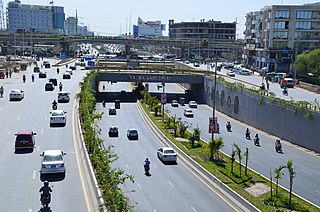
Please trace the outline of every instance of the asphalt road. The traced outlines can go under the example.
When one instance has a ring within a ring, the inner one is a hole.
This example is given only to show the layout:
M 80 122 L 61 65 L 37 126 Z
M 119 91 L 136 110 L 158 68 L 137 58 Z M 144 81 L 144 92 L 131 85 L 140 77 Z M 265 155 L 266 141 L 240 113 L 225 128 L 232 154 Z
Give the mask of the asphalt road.
M 293 190 L 295 193 L 320 206 L 320 155 L 308 151 L 297 146 L 293 145 L 288 142 L 282 142 L 284 154 L 275 153 L 274 145 L 275 137 L 261 131 L 257 130 L 253 127 L 232 119 L 221 113 L 216 112 L 220 126 L 220 130 L 221 134 L 216 134 L 215 137 L 223 136 L 224 146 L 221 150 L 230 156 L 233 147 L 233 143 L 237 143 L 244 153 L 246 147 L 248 147 L 250 156 L 249 161 L 249 167 L 265 176 L 269 179 L 270 168 L 273 173 L 273 170 L 281 165 L 286 165 L 289 159 L 293 160 L 294 169 L 296 176 L 294 179 Z M 181 117 L 183 121 L 187 121 L 188 123 L 192 124 L 189 130 L 193 131 L 194 128 L 199 127 L 201 131 L 201 138 L 208 142 L 211 138 L 211 134 L 208 133 L 209 116 L 212 116 L 212 108 L 206 105 L 198 105 L 198 109 L 192 109 L 194 113 L 194 118 L 188 118 L 184 117 L 183 112 L 184 108 L 189 108 L 187 104 L 184 106 L 180 106 L 177 108 L 171 107 L 169 102 L 165 107 L 168 112 L 173 116 Z M 245 131 L 247 127 L 250 129 L 252 139 L 257 132 L 259 134 L 261 147 L 258 147 L 253 144 L 253 140 L 247 140 L 245 137 Z M 184 93 L 184 90 L 178 86 L 171 86 L 174 84 L 168 84 L 170 85 L 165 87 L 166 91 L 176 93 Z M 289 188 L 289 176 L 287 171 L 284 171 L 284 175 L 279 182 L 284 187 Z M 157 90 L 155 83 L 149 83 L 149 92 L 162 92 Z M 232 125 L 232 132 L 227 132 L 225 125 L 229 120 Z
M 124 191 L 128 196 L 132 205 L 135 206 L 134 211 L 230 211 L 235 210 L 196 177 L 178 160 L 178 164 L 164 164 L 156 157 L 156 150 L 162 146 L 146 125 L 138 111 L 135 103 L 121 103 L 121 109 L 117 109 L 117 115 L 108 116 L 108 108 L 115 103 L 107 103 L 104 109 L 101 103 L 97 105 L 97 110 L 105 112 L 98 124 L 102 128 L 101 136 L 104 140 L 104 145 L 114 145 L 114 152 L 118 154 L 119 158 L 114 164 L 114 167 L 123 169 L 126 173 L 134 176 L 135 183 L 129 182 L 123 187 Z M 107 92 L 119 91 L 123 89 L 130 91 L 127 83 L 113 83 L 115 84 L 105 83 Z M 136 128 L 139 133 L 139 141 L 129 141 L 126 136 L 126 131 L 130 128 Z M 119 127 L 119 138 L 108 138 L 108 127 L 114 125 Z M 143 163 L 147 156 L 151 162 L 150 176 L 144 176 Z
M 44 85 L 49 79 L 39 79 L 36 72 L 35 82 L 31 82 L 31 75 L 33 70 L 29 67 L 27 71 L 17 73 L 13 73 L 12 78 L 6 79 L 0 79 L 0 85 L 3 85 L 5 90 L 4 98 L 0 98 L 0 120 L 1 126 L 0 135 L 1 139 L 0 154 L 0 211 L 25 212 L 39 211 L 41 209 L 39 189 L 43 185 L 42 181 L 47 179 L 53 187 L 52 200 L 50 207 L 52 211 L 70 211 L 79 212 L 92 210 L 90 204 L 87 209 L 87 200 L 83 191 L 77 163 L 74 145 L 72 115 L 75 98 L 79 83 L 85 74 L 85 71 L 78 71 L 73 75 L 71 80 L 63 80 L 62 77 L 65 67 L 60 67 L 60 74 L 56 74 L 56 68 L 47 69 L 48 76 L 57 77 L 59 81 L 63 81 L 64 89 L 71 93 L 71 102 L 58 104 L 58 108 L 67 111 L 68 120 L 66 127 L 57 127 L 53 128 L 49 126 L 49 120 L 52 100 L 57 99 L 58 87 L 53 91 L 44 91 Z M 40 178 L 40 153 L 49 149 L 60 149 L 66 152 L 65 160 L 65 164 L 67 171 L 65 176 L 61 175 L 51 175 L 45 178 Z M 36 132 L 36 146 L 33 152 L 22 154 L 14 154 L 14 147 L 15 133 L 24 129 L 30 129 Z M 9 90 L 14 88 L 25 90 L 25 98 L 21 101 L 9 102 Z M 27 74 L 27 83 L 22 83 L 22 74 Z M 54 60 L 50 60 L 51 64 Z

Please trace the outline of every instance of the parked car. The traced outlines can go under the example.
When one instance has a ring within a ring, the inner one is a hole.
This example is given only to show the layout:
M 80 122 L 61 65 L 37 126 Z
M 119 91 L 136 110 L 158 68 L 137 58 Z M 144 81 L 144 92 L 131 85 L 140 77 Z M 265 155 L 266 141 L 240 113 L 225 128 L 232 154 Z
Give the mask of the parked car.
M 55 88 L 54 84 L 51 82 L 47 82 L 45 85 L 45 91 L 53 91 Z
M 65 126 L 67 121 L 67 118 L 66 113 L 68 113 L 62 110 L 52 110 L 54 111 L 50 112 L 51 116 L 50 117 L 50 126 L 57 125 L 61 125 Z
M 197 108 L 197 102 L 195 101 L 189 101 L 189 107 L 192 108 Z
M 10 101 L 17 100 L 22 100 L 24 97 L 24 91 L 19 89 L 12 89 L 9 94 L 9 99 Z
M 135 129 L 128 129 L 127 132 L 127 136 L 129 140 L 138 140 L 138 131 Z
M 65 173 L 66 171 L 64 160 L 64 156 L 67 154 L 62 151 L 63 150 L 47 150 L 40 154 L 41 158 L 41 166 L 40 173 L 43 174 L 61 173 Z
M 179 107 L 178 101 L 176 100 L 172 100 L 171 102 L 171 106 L 174 107 Z
M 71 77 L 70 73 L 67 73 L 67 72 L 63 74 L 63 79 L 71 79 Z
M 177 158 L 177 155 L 173 148 L 169 147 L 163 147 L 159 149 L 158 148 L 157 155 L 157 156 L 161 161 L 166 162 L 176 162 Z
M 109 110 L 109 115 L 116 115 L 117 111 L 116 113 L 116 108 L 114 107 L 110 107 Z
M 36 133 L 31 130 L 20 130 L 19 132 L 14 135 L 16 135 L 15 144 L 15 149 L 25 149 L 34 148 L 35 146 L 35 137 Z
M 66 91 L 60 91 L 62 92 L 58 92 L 58 103 L 65 102 L 69 102 L 70 100 L 70 93 Z
M 235 77 L 235 72 L 231 71 L 227 71 L 227 76 L 234 77 Z
M 108 133 L 109 137 L 118 137 L 119 135 L 118 127 L 114 126 L 110 126 L 109 128 L 109 132 Z
M 190 109 L 185 109 L 184 112 L 184 116 L 187 117 L 192 117 L 190 118 L 194 117 L 193 111 Z
M 55 87 L 56 85 L 57 87 L 58 82 L 57 78 L 49 78 L 49 80 L 48 81 L 53 83 Z
M 44 71 L 40 71 L 39 76 L 39 78 L 46 78 L 47 77 L 47 73 Z

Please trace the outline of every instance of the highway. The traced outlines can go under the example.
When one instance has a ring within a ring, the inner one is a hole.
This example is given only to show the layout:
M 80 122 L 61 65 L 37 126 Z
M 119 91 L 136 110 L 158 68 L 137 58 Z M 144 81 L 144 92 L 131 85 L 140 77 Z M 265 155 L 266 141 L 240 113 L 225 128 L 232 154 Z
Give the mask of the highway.
M 126 173 L 134 176 L 135 183 L 128 182 L 123 188 L 130 200 L 130 204 L 134 206 L 134 211 L 216 211 L 233 211 L 236 209 L 220 197 L 211 189 L 204 184 L 184 166 L 180 160 L 175 164 L 164 164 L 157 158 L 156 153 L 157 149 L 163 146 L 157 139 L 146 125 L 137 109 L 136 103 L 121 103 L 121 109 L 117 109 L 117 115 L 108 116 L 108 108 L 112 106 L 114 107 L 114 103 L 107 103 L 104 109 L 101 103 L 96 106 L 98 112 L 104 112 L 102 119 L 98 123 L 102 130 L 100 135 L 104 140 L 104 145 L 114 145 L 114 152 L 118 154 L 119 158 L 115 163 L 114 167 L 123 169 Z M 107 92 L 111 92 L 123 90 L 131 91 L 128 83 L 104 83 Z M 130 128 L 136 128 L 139 133 L 139 141 L 129 141 L 126 136 L 126 131 Z M 108 138 L 108 127 L 114 125 L 119 127 L 119 138 Z M 150 176 L 144 176 L 143 163 L 147 156 L 151 162 Z
M 286 165 L 288 160 L 292 159 L 296 176 L 294 179 L 293 190 L 296 193 L 317 205 L 320 205 L 320 155 L 306 150 L 291 144 L 288 142 L 282 142 L 284 154 L 275 153 L 274 145 L 275 137 L 254 128 L 254 126 L 250 126 L 230 118 L 223 114 L 216 111 L 217 118 L 220 125 L 220 130 L 221 134 L 215 134 L 215 137 L 222 136 L 225 145 L 222 149 L 223 152 L 230 155 L 233 143 L 238 144 L 244 152 L 246 147 L 248 147 L 250 156 L 249 161 L 249 167 L 265 176 L 269 178 L 270 169 L 273 170 L 281 165 Z M 189 129 L 191 131 L 198 126 L 201 131 L 201 138 L 206 141 L 211 140 L 211 134 L 208 133 L 208 117 L 212 115 L 212 108 L 206 105 L 198 105 L 198 109 L 192 109 L 194 113 L 194 118 L 188 118 L 184 117 L 183 112 L 184 108 L 189 108 L 187 104 L 184 106 L 180 106 L 177 108 L 171 107 L 169 102 L 165 107 L 171 116 L 175 114 L 192 125 Z M 253 140 L 247 140 L 244 135 L 247 127 L 250 129 L 252 139 L 257 132 L 259 134 L 261 147 L 258 147 L 253 144 Z M 184 93 L 184 91 L 181 87 L 174 84 L 169 84 L 165 87 L 165 91 L 171 93 Z M 289 179 L 288 172 L 284 171 L 284 175 L 279 182 L 284 187 L 289 188 Z M 149 92 L 163 92 L 156 89 L 156 83 L 149 83 Z M 232 132 L 227 132 L 225 126 L 227 121 L 230 121 L 232 125 Z
M 39 79 L 36 72 L 35 82 L 31 82 L 31 75 L 34 69 L 29 67 L 27 71 L 20 71 L 20 73 L 13 73 L 12 78 L 4 79 L 0 79 L 0 85 L 3 85 L 5 90 L 4 98 L 0 98 L 0 108 L 1 126 L 0 135 L 1 139 L 0 154 L 0 185 L 1 189 L 0 194 L 0 211 L 13 212 L 24 212 L 41 211 L 40 196 L 39 190 L 43 184 L 43 180 L 48 180 L 53 187 L 52 200 L 50 207 L 52 211 L 59 211 L 78 212 L 93 211 L 94 207 L 91 203 L 90 198 L 82 189 L 83 181 L 80 176 L 76 152 L 74 144 L 75 140 L 73 133 L 74 129 L 73 112 L 75 97 L 79 83 L 85 75 L 85 71 L 76 71 L 70 80 L 62 80 L 62 74 L 66 67 L 60 67 L 60 74 L 56 74 L 56 68 L 46 69 L 48 74 L 47 79 Z M 71 101 L 68 103 L 59 103 L 58 108 L 67 111 L 68 120 L 66 127 L 49 127 L 49 120 L 52 100 L 57 99 L 58 87 L 53 91 L 45 91 L 44 86 L 50 76 L 58 78 L 58 81 L 63 81 L 64 89 L 71 93 Z M 49 175 L 48 177 L 40 178 L 40 158 L 39 154 L 48 149 L 60 149 L 66 152 L 65 160 L 65 164 L 67 171 L 65 176 L 61 175 Z M 15 133 L 24 129 L 29 129 L 37 132 L 35 149 L 31 153 L 15 154 L 14 149 Z M 14 88 L 25 90 L 25 98 L 21 101 L 9 101 L 9 91 Z M 27 74 L 27 83 L 22 83 L 22 74 Z M 54 60 L 48 60 L 53 64 Z

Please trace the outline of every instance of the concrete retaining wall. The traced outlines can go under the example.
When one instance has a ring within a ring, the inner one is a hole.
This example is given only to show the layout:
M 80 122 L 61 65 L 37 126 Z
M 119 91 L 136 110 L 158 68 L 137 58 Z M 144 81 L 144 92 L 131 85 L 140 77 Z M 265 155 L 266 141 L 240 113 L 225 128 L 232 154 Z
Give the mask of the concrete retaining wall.
M 262 130 L 298 145 L 317 152 L 320 152 L 320 114 L 311 112 L 312 120 L 306 117 L 308 111 L 302 110 L 301 109 L 295 110 L 295 107 L 286 104 L 277 100 L 271 100 L 267 97 L 264 97 L 258 94 L 239 88 L 235 88 L 231 85 L 230 85 L 217 81 L 216 97 L 216 109 L 221 112 L 233 118 Z M 213 94 L 212 94 L 214 82 L 212 78 L 205 77 L 204 82 L 204 95 L 206 103 L 211 106 L 213 105 Z

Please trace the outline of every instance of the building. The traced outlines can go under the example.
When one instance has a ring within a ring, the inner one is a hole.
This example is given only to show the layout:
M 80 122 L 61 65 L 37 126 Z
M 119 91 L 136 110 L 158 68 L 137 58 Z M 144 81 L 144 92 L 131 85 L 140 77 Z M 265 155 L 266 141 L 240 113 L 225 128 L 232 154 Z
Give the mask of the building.
M 138 25 L 134 25 L 133 28 L 133 34 L 134 38 L 148 37 L 152 38 L 162 36 L 162 31 L 165 31 L 165 24 L 161 24 L 161 21 L 150 21 L 144 22 L 139 16 L 138 19 Z
M 78 22 L 77 17 L 69 17 L 65 20 L 64 27 L 64 34 L 69 35 L 78 35 L 89 36 L 93 35 L 93 32 L 88 31 L 88 27 L 83 24 L 80 24 L 79 26 Z
M 236 22 L 224 23 L 220 21 L 216 21 L 212 20 L 206 21 L 203 19 L 198 22 L 188 22 L 174 23 L 174 20 L 169 20 L 169 38 L 173 40 L 189 40 L 199 42 L 199 47 L 188 50 L 188 58 L 203 57 L 207 58 L 218 57 L 224 57 L 228 54 L 230 54 L 232 50 L 227 48 L 221 48 L 215 47 L 215 43 L 235 42 L 236 38 Z M 202 46 L 200 42 L 204 40 L 208 41 L 206 46 Z
M 251 12 L 246 15 L 246 28 L 244 32 L 245 37 L 244 60 L 247 64 L 259 68 L 268 67 L 268 71 L 285 72 L 289 72 L 291 64 L 294 60 L 297 54 L 320 47 L 320 3 L 313 3 L 315 4 L 293 5 L 278 5 L 266 6 L 259 11 Z
M 64 18 L 65 20 L 64 8 L 59 6 L 51 6 L 33 5 L 21 4 L 20 0 L 14 0 L 16 1 L 9 2 L 7 8 L 7 30 L 10 32 L 15 32 L 19 31 L 26 32 L 33 32 L 54 33 L 62 33 L 64 28 Z

